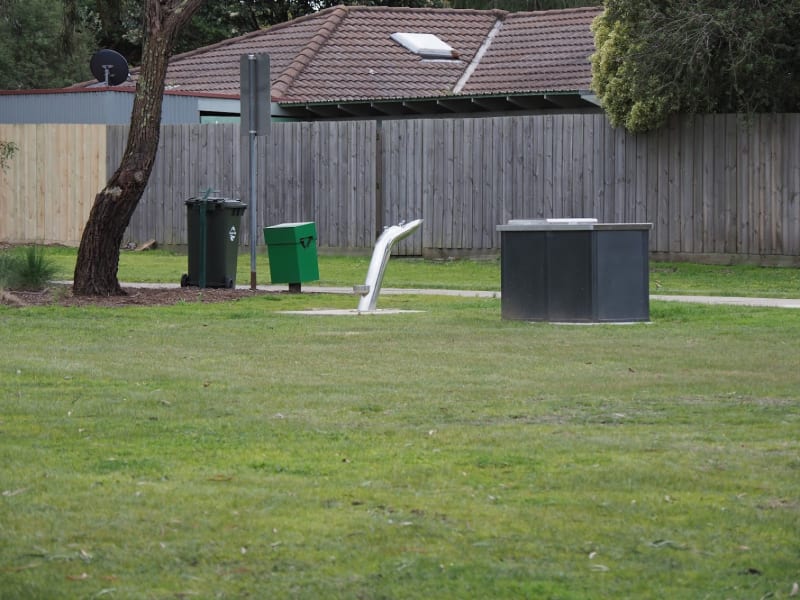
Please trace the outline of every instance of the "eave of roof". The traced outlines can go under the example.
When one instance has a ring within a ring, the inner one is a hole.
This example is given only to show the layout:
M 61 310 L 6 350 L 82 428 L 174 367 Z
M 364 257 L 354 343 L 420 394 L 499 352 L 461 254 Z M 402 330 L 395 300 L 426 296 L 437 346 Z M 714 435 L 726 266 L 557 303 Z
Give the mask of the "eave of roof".
M 284 115 L 297 118 L 312 117 L 318 118 L 391 117 L 438 114 L 444 116 L 451 114 L 484 114 L 518 112 L 532 112 L 546 110 L 580 110 L 593 112 L 599 110 L 597 100 L 590 90 L 574 92 L 564 92 L 560 91 L 548 92 L 434 96 L 421 97 L 348 100 L 344 101 L 294 102 L 282 102 L 278 103 Z

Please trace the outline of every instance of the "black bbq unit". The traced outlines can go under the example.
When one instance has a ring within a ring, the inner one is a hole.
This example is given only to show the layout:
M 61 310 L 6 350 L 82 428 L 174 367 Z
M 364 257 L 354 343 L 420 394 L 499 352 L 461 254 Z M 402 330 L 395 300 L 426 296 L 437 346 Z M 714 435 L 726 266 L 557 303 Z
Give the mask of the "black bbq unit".
M 501 234 L 501 302 L 503 319 L 516 320 L 566 322 L 626 322 L 649 321 L 649 285 L 648 240 L 652 225 L 648 223 L 627 223 L 611 224 L 599 223 L 592 219 L 550 219 L 546 220 L 513 220 L 497 227 Z

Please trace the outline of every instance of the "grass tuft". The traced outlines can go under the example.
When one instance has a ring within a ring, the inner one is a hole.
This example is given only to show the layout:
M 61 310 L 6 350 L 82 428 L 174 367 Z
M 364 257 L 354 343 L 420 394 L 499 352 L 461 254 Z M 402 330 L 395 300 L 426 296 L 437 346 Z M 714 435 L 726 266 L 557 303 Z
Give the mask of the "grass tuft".
M 16 290 L 25 290 L 34 291 L 43 289 L 54 277 L 58 271 L 58 267 L 46 254 L 45 249 L 37 245 L 31 245 L 0 252 L 0 288 Z

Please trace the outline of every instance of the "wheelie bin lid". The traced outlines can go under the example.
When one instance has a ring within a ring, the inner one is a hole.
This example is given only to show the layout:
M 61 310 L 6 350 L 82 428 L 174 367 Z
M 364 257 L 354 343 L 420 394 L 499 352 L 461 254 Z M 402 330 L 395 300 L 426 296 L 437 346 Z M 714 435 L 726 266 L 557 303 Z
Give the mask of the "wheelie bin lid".
M 186 200 L 185 203 L 188 206 L 204 203 L 208 205 L 213 204 L 215 208 L 242 208 L 248 206 L 235 198 L 215 197 L 201 198 L 203 197 L 193 197 Z

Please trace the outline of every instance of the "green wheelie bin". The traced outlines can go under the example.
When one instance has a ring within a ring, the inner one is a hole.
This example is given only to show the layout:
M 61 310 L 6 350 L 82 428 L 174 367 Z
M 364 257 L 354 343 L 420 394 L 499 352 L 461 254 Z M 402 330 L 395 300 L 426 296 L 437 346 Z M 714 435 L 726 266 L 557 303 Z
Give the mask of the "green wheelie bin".
M 241 225 L 241 217 L 248 206 L 237 200 L 219 197 L 191 198 L 185 201 L 187 209 L 188 272 L 181 277 L 181 287 L 191 286 L 221 288 L 233 288 L 235 284 Z

